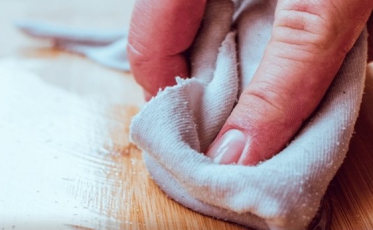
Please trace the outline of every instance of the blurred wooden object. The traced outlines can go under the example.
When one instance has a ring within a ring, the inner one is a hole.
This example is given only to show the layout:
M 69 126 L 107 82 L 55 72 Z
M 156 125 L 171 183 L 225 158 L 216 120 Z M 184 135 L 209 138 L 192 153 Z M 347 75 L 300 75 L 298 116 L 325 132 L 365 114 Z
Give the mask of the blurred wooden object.
M 14 74 L 19 73 L 18 82 L 0 82 L 16 88 L 22 84 L 22 77 L 38 78 L 31 80 L 28 89 L 24 83 L 19 94 L 30 97 L 22 99 L 19 105 L 7 105 L 6 109 L 13 109 L 14 115 L 8 120 L 23 132 L 14 134 L 0 133 L 0 158 L 5 168 L 0 168 L 0 229 L 37 229 L 41 226 L 53 226 L 54 213 L 58 213 L 59 228 L 126 229 L 219 229 L 236 230 L 245 228 L 201 215 L 187 209 L 169 199 L 151 180 L 141 160 L 141 152 L 129 143 L 128 136 L 130 120 L 143 104 L 142 93 L 130 74 L 109 70 L 79 56 L 53 49 L 48 42 L 30 39 L 17 31 L 12 24 L 17 19 L 37 19 L 84 28 L 127 28 L 134 0 L 109 0 L 102 2 L 83 0 L 76 1 L 14 0 L 0 0 L 0 67 L 8 66 L 1 63 L 9 61 L 24 71 L 12 70 Z M 373 159 L 373 74 L 367 80 L 366 92 L 356 130 L 346 161 L 331 185 L 327 195 L 331 200 L 333 212 L 332 229 L 373 229 L 373 169 L 370 165 Z M 63 124 L 50 130 L 38 131 L 38 127 L 56 125 L 60 119 Z M 4 146 L 14 146 L 19 152 L 11 153 Z M 53 99 L 57 101 L 45 107 L 37 106 Z M 41 144 L 50 148 L 38 153 Z M 32 126 L 27 126 L 32 119 L 37 123 Z M 1 219 L 1 213 L 6 214 L 9 219 Z M 11 131 L 12 126 L 4 123 L 7 130 Z M 10 90 L 6 95 L 17 95 Z M 20 140 L 14 140 L 15 135 L 19 135 Z M 66 106 L 65 110 L 60 108 L 60 104 Z M 40 116 L 40 121 L 31 115 Z M 27 66 L 36 64 L 30 70 Z M 28 71 L 32 73 L 33 77 L 28 76 Z M 41 99 L 45 93 L 45 101 Z

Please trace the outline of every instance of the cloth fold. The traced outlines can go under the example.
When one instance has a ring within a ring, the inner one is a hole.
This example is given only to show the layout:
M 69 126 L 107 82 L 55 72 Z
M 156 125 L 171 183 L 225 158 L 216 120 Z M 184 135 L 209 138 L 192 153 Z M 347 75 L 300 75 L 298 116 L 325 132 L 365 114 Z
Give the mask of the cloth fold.
M 366 56 L 366 33 L 362 34 L 345 60 L 343 65 L 319 107 L 288 146 L 274 157 L 256 166 L 224 165 L 216 164 L 203 153 L 228 117 L 236 101 L 240 88 L 238 82 L 243 87 L 249 82 L 259 63 L 262 53 L 252 53 L 264 49 L 272 23 L 275 3 L 271 1 L 237 1 L 234 8 L 230 0 L 210 0 L 208 4 L 203 24 L 192 55 L 192 78 L 185 80 L 178 79 L 176 86 L 166 88 L 150 101 L 134 119 L 131 128 L 131 137 L 134 143 L 143 150 L 145 162 L 152 177 L 169 196 L 183 205 L 201 213 L 257 229 L 287 230 L 292 229 L 306 229 L 319 208 L 321 200 L 331 180 L 342 163 L 348 148 L 361 101 L 364 83 Z M 230 28 L 237 28 L 238 45 L 233 34 L 227 30 L 223 22 L 232 12 L 234 21 Z M 226 35 L 219 50 L 212 47 L 225 32 Z M 213 77 L 201 77 L 199 73 L 211 76 L 211 71 Z M 212 31 L 218 31 L 214 37 Z

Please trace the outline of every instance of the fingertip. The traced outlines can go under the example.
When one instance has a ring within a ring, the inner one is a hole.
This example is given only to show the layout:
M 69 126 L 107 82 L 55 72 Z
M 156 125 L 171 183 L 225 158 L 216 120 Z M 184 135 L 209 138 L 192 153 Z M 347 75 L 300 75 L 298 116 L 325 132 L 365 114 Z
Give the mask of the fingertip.
M 271 158 L 282 150 L 297 131 L 302 123 L 296 116 L 289 116 L 289 114 L 270 105 L 266 102 L 254 96 L 246 95 L 244 99 L 242 96 L 239 102 L 224 125 L 216 139 L 210 147 L 207 156 L 213 158 L 215 163 L 224 164 L 229 164 L 234 163 L 239 165 L 254 166 Z M 218 155 L 224 151 L 224 156 Z M 226 143 L 230 138 L 230 143 Z M 231 137 L 227 138 L 228 133 Z
M 131 63 L 131 70 L 134 77 L 137 83 L 143 87 L 143 89 L 153 96 L 157 94 L 160 89 L 163 89 L 168 86 L 172 86 L 176 84 L 176 77 L 185 78 L 189 78 L 189 66 L 185 57 L 181 54 L 168 57 L 154 57 L 148 58 L 142 54 L 134 52 L 131 47 L 128 47 L 129 53 L 129 59 Z
M 143 92 L 144 98 L 146 102 L 150 101 L 153 97 L 154 96 L 145 90 Z
M 218 164 L 233 164 L 237 163 L 241 156 L 244 150 L 247 143 L 247 139 L 244 133 L 238 130 L 233 129 L 229 130 L 215 140 L 211 145 L 209 149 L 206 154 L 208 156 L 213 159 L 214 162 Z

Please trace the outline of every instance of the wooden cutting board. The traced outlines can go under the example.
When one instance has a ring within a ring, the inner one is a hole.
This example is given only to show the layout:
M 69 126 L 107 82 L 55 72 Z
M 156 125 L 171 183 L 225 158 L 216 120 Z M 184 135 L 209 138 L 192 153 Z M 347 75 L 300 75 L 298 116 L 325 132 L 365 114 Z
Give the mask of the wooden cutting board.
M 107 69 L 80 56 L 53 49 L 49 41 L 37 41 L 23 35 L 13 28 L 12 22 L 21 18 L 47 20 L 54 23 L 69 24 L 75 27 L 118 28 L 127 28 L 134 0 L 79 1 L 11 0 L 0 0 L 0 150 L 0 229 L 41 229 L 45 227 L 52 229 L 60 228 L 97 229 L 215 229 L 239 230 L 245 228 L 197 214 L 169 199 L 151 180 L 141 159 L 141 152 L 128 142 L 128 134 L 131 117 L 138 112 L 143 103 L 142 93 L 130 74 Z M 332 229 L 373 229 L 373 168 L 371 164 L 373 158 L 373 75 L 368 78 L 361 112 L 346 161 L 331 184 L 327 196 L 332 206 Z

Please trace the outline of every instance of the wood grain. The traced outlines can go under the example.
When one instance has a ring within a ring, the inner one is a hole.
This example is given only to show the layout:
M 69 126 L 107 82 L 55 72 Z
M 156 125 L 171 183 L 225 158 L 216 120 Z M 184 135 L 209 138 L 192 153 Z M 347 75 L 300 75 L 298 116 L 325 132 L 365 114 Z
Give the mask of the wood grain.
M 351 141 L 349 151 L 344 163 L 329 188 L 327 196 L 331 201 L 333 213 L 332 224 L 332 229 L 341 230 L 346 229 L 373 229 L 373 170 L 372 166 L 373 158 L 373 70 L 373 64 L 370 64 L 368 67 L 365 91 L 359 117 L 355 127 L 355 133 Z
M 13 28 L 12 22 L 21 18 L 44 20 L 56 23 L 68 24 L 83 28 L 93 26 L 97 28 L 127 28 L 134 0 L 79 1 L 11 0 L 0 0 L 0 62 L 10 60 L 22 69 L 30 63 L 38 63 L 31 71 L 38 79 L 28 93 L 21 90 L 20 95 L 30 95 L 18 102 L 25 107 L 32 102 L 29 110 L 15 106 L 7 107 L 14 115 L 21 111 L 23 116 L 8 118 L 29 135 L 14 141 L 14 136 L 2 133 L 0 141 L 0 159 L 6 159 L 9 170 L 0 169 L 0 221 L 0 229 L 40 229 L 40 226 L 53 226 L 53 214 L 58 213 L 59 228 L 100 229 L 213 229 L 239 230 L 245 228 L 201 215 L 191 211 L 171 200 L 158 188 L 150 178 L 141 159 L 141 152 L 134 146 L 129 143 L 128 134 L 131 117 L 138 111 L 143 104 L 142 93 L 130 74 L 107 69 L 80 56 L 53 49 L 48 41 L 34 40 L 23 35 Z M 332 230 L 351 229 L 373 229 L 373 168 L 371 164 L 373 158 L 373 74 L 367 78 L 366 89 L 360 114 L 347 158 L 329 188 L 327 196 L 331 201 L 333 213 L 332 220 Z M 61 100 L 56 104 L 66 106 L 64 114 L 60 114 L 58 106 L 47 108 L 38 108 L 51 98 L 43 100 L 36 96 L 37 87 L 50 93 L 49 97 L 54 97 Z M 57 122 L 65 118 L 63 125 L 43 131 L 34 131 L 35 127 L 44 125 L 49 126 L 48 122 Z M 12 143 L 20 152 L 12 154 L 5 150 L 5 143 Z M 42 153 L 36 151 L 42 145 L 49 150 Z M 6 213 L 8 220 L 1 219 L 1 213 Z M 40 115 L 40 121 L 33 118 L 31 114 Z M 54 140 L 45 139 L 49 134 Z M 6 128 L 11 130 L 12 126 L 7 124 Z M 16 92 L 8 91 L 10 96 Z M 32 120 L 39 124 L 30 124 Z M 12 86 L 17 88 L 13 81 Z

